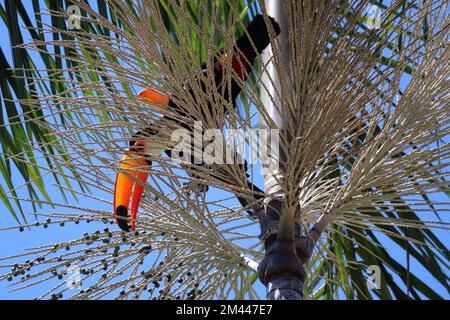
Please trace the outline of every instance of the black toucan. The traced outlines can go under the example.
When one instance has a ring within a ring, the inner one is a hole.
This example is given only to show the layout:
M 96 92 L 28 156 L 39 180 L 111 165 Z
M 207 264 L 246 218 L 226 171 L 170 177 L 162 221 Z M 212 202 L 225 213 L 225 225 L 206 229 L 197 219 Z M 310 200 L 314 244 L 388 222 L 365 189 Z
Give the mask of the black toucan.
M 145 129 L 135 135 L 130 143 L 130 147 L 121 161 L 120 168 L 129 174 L 118 173 L 115 184 L 114 209 L 119 227 L 125 231 L 135 230 L 135 220 L 143 190 L 143 185 L 146 181 L 148 176 L 144 168 L 152 164 L 146 155 L 159 155 L 164 151 L 170 158 L 171 154 L 171 146 L 166 143 L 158 137 L 158 124 L 153 127 Z M 237 77 L 243 82 L 250 71 L 256 58 L 270 43 L 268 31 L 263 16 L 258 14 L 247 27 L 247 32 L 237 40 L 231 52 L 222 51 L 218 58 L 214 58 L 214 70 L 215 84 L 219 91 L 224 93 L 223 97 L 226 102 L 232 101 L 234 107 L 236 107 L 236 99 L 240 92 L 241 88 L 234 78 L 229 82 L 223 80 L 225 64 L 231 53 L 231 66 Z M 160 129 L 168 126 L 163 124 L 169 122 L 175 127 L 184 127 L 192 131 L 193 126 L 184 122 L 180 124 L 178 117 L 191 118 L 185 112 L 170 99 L 164 95 L 149 89 L 144 89 L 137 95 L 145 99 L 145 103 L 161 109 L 166 109 L 171 112 L 162 117 Z M 255 192 L 255 198 L 259 200 L 264 192 L 247 180 L 247 187 Z M 280 34 L 280 28 L 278 24 L 273 18 L 269 17 L 276 35 Z M 244 198 L 238 196 L 240 203 L 245 207 L 249 204 Z M 201 66 L 201 72 L 206 72 L 206 62 Z M 223 175 L 219 179 L 227 182 Z M 186 88 L 189 92 L 193 95 L 192 89 Z M 245 162 L 245 173 L 248 166 Z M 131 217 L 127 214 L 131 210 Z M 230 82 L 232 88 L 228 88 Z M 132 180 L 129 175 L 134 176 Z

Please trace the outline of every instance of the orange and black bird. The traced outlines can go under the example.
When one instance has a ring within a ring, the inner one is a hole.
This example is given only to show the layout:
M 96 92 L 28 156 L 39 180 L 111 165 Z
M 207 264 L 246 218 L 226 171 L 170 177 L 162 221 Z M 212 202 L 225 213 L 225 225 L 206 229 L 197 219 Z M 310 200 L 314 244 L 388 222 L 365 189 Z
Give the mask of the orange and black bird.
M 129 149 L 122 159 L 120 167 L 129 174 L 119 172 L 116 178 L 114 200 L 114 211 L 119 227 L 125 231 L 135 230 L 135 220 L 143 190 L 143 184 L 147 181 L 148 174 L 143 169 L 152 164 L 147 155 L 159 156 L 163 151 L 171 158 L 171 144 L 163 141 L 159 135 L 160 128 L 167 127 L 167 122 L 171 123 L 171 127 L 183 127 L 193 131 L 193 124 L 184 121 L 180 122 L 180 118 L 192 118 L 171 99 L 164 95 L 149 89 L 144 89 L 137 96 L 144 98 L 146 103 L 152 106 L 169 111 L 161 119 L 160 125 L 156 124 L 152 127 L 148 127 L 134 135 L 129 144 Z M 223 93 L 223 97 L 227 103 L 231 101 L 236 109 L 236 100 L 242 88 L 233 76 L 229 82 L 224 80 L 225 62 L 230 60 L 232 69 L 240 81 L 244 81 L 251 70 L 256 58 L 270 43 L 269 33 L 263 15 L 258 14 L 251 22 L 244 33 L 236 42 L 230 51 L 222 50 L 219 56 L 214 59 L 214 79 L 217 90 Z M 262 197 L 263 191 L 247 180 L 247 187 L 255 192 L 255 200 Z M 273 18 L 269 17 L 270 22 L 276 35 L 280 34 L 280 28 L 278 24 Z M 242 206 L 247 207 L 249 202 L 241 196 L 237 196 Z M 206 73 L 206 63 L 202 63 L 200 72 Z M 192 90 L 186 85 L 186 89 L 194 97 Z M 202 83 L 203 91 L 206 84 Z M 245 163 L 245 173 L 248 165 Z M 232 57 L 227 56 L 231 53 Z

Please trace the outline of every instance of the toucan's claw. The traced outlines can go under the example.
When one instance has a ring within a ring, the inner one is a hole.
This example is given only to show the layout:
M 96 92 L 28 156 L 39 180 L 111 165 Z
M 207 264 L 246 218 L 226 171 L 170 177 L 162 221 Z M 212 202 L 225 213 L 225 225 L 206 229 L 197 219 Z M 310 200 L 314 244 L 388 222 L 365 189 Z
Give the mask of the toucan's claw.
M 209 190 L 209 186 L 207 184 L 201 183 L 186 182 L 182 184 L 185 187 L 191 192 L 198 193 L 205 193 Z

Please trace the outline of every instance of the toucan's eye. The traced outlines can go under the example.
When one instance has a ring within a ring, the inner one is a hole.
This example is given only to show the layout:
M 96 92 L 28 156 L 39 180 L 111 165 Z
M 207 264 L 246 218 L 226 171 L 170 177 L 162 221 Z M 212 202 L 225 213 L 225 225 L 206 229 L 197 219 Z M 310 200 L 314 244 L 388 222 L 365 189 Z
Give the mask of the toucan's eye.
M 145 145 L 143 141 L 139 141 L 135 142 L 130 148 L 130 151 L 139 152 L 144 152 L 145 150 Z

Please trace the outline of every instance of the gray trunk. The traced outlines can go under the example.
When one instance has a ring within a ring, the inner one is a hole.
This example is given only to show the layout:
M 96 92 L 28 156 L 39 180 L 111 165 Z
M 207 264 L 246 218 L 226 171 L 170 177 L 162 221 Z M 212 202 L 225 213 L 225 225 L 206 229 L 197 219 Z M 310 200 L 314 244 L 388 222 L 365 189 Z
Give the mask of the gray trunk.
M 265 164 L 276 161 L 280 166 L 266 168 L 265 181 L 265 190 L 269 197 L 265 205 L 264 213 L 260 217 L 261 235 L 265 245 L 265 257 L 258 267 L 258 275 L 261 282 L 266 286 L 267 298 L 274 300 L 303 300 L 303 286 L 305 277 L 303 262 L 299 257 L 295 244 L 300 234 L 300 226 L 295 224 L 295 210 L 285 210 L 284 205 L 284 196 L 281 191 L 280 184 L 284 179 L 283 174 L 284 170 L 283 166 L 285 155 L 280 145 L 278 157 L 272 156 L 265 160 Z M 272 54 L 270 48 L 262 55 L 263 65 L 267 66 L 262 76 L 261 99 L 270 120 L 266 121 L 262 120 L 262 127 L 268 129 L 272 128 L 282 129 L 284 120 L 281 99 L 278 93 L 280 88 L 280 80 L 273 64 L 268 62 Z M 288 66 L 289 56 L 288 29 L 286 16 L 283 12 L 281 1 L 277 0 L 265 0 L 266 13 L 275 19 L 281 27 L 281 33 L 278 38 L 283 59 L 285 61 L 284 66 Z
M 296 277 L 283 276 L 277 279 L 268 282 L 266 286 L 267 292 L 267 299 L 272 300 L 303 300 L 303 282 Z

